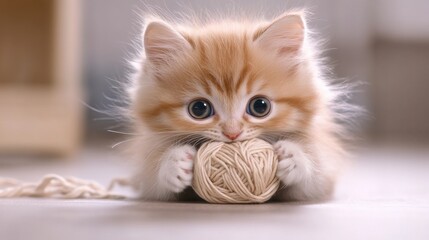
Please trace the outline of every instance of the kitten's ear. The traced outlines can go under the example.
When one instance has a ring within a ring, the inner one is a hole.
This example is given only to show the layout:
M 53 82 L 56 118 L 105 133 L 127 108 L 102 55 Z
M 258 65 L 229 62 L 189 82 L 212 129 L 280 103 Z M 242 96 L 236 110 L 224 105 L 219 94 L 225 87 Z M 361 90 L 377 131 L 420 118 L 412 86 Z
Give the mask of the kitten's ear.
M 271 51 L 276 51 L 279 55 L 290 54 L 294 54 L 298 52 L 302 47 L 305 35 L 305 22 L 303 16 L 300 14 L 290 14 L 288 15 L 284 15 L 278 18 L 268 25 L 261 28 L 256 31 L 253 37 L 254 41 L 261 47 L 266 50 Z
M 187 40 L 179 33 L 171 27 L 165 23 L 160 21 L 153 21 L 148 24 L 144 32 L 144 46 L 147 59 L 156 65 L 163 64 L 167 63 L 182 53 L 191 49 L 191 46 Z

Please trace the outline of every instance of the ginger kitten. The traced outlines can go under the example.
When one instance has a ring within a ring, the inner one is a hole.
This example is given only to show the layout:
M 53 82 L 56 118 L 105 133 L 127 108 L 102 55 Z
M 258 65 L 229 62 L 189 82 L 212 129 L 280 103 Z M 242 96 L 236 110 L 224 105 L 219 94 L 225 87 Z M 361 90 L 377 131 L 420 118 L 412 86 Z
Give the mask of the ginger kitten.
M 303 12 L 286 13 L 271 21 L 225 21 L 199 25 L 193 24 L 189 26 L 177 25 L 158 19 L 147 20 L 143 35 L 145 56 L 142 61 L 130 92 L 132 112 L 136 130 L 141 139 L 136 147 L 140 163 L 133 181 L 140 188 L 143 199 L 158 200 L 173 200 L 191 184 L 193 163 L 197 148 L 203 141 L 220 141 L 229 142 L 257 138 L 265 139 L 273 144 L 279 156 L 279 167 L 277 173 L 283 185 L 276 197 L 286 200 L 317 200 L 329 198 L 333 190 L 336 174 L 344 151 L 337 137 L 340 128 L 334 121 L 335 111 L 330 107 L 337 97 L 323 77 L 320 64 L 308 33 Z

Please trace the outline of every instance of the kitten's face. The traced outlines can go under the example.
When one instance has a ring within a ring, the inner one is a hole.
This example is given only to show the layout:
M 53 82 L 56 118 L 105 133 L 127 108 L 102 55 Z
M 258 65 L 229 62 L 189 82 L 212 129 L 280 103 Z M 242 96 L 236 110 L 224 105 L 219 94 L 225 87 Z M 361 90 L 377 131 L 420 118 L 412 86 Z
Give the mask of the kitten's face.
M 289 132 L 302 131 L 310 122 L 316 109 L 317 97 L 311 80 L 313 76 L 305 59 L 302 54 L 305 27 L 300 16 L 288 14 L 271 23 L 256 28 L 243 24 L 216 26 L 197 29 L 177 31 L 164 23 L 156 22 L 150 23 L 145 32 L 145 47 L 147 59 L 144 65 L 140 88 L 137 93 L 136 104 L 138 114 L 146 127 L 156 133 L 168 133 L 180 135 L 190 135 L 218 141 L 239 141 L 257 137 L 267 137 Z

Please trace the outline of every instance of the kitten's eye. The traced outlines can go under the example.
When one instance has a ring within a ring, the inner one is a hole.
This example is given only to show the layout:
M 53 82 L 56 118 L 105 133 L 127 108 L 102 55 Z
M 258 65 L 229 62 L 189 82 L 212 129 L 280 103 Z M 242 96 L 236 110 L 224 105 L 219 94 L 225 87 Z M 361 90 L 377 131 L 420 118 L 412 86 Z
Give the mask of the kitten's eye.
M 188 107 L 188 111 L 191 116 L 196 119 L 204 119 L 209 117 L 213 115 L 214 113 L 213 109 L 209 101 L 203 99 L 199 99 L 191 102 Z
M 263 97 L 253 97 L 249 102 L 247 109 L 247 113 L 253 116 L 258 117 L 262 117 L 267 116 L 271 109 L 271 105 L 270 102 L 267 98 Z

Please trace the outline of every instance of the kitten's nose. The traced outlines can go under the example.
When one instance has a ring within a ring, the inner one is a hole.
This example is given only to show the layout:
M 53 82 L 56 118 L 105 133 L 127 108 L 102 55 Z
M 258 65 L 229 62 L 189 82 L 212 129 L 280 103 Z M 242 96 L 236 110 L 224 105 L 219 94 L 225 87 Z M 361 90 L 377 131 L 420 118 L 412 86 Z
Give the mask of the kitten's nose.
M 237 139 L 242 132 L 228 133 L 223 132 L 224 135 L 231 140 L 233 140 Z

